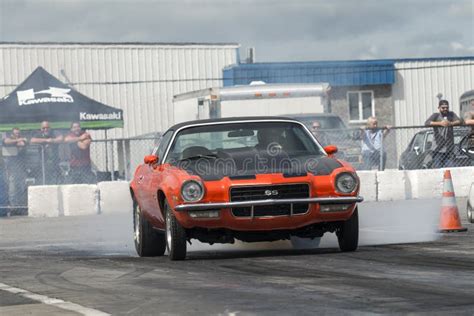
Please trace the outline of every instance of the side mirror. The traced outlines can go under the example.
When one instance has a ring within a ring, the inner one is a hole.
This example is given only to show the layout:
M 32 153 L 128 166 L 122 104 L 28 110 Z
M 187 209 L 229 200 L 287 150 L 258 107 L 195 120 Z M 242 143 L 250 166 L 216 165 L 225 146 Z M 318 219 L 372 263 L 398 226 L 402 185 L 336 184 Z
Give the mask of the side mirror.
M 333 145 L 329 145 L 325 147 L 324 148 L 324 149 L 329 156 L 330 156 L 338 152 L 338 150 L 337 146 Z
M 420 147 L 418 146 L 414 146 L 413 149 L 416 155 L 419 155 L 420 153 Z
M 144 157 L 144 163 L 146 164 L 153 165 L 151 164 L 156 164 L 158 161 L 158 157 L 154 155 L 148 155 Z

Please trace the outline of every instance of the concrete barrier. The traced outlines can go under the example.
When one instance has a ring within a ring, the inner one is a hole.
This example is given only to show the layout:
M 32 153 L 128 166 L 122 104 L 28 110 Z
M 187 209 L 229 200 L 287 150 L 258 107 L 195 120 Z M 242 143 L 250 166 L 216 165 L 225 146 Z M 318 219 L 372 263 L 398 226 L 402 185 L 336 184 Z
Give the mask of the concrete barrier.
M 63 204 L 64 215 L 67 216 L 86 215 L 99 214 L 99 193 L 97 185 L 81 184 L 75 185 L 61 185 L 61 193 Z
M 443 185 L 443 174 L 442 170 L 438 169 L 428 170 L 410 170 L 405 172 L 406 174 L 407 185 L 406 186 L 407 190 L 406 199 L 424 199 L 437 198 L 441 197 L 442 193 Z
M 407 187 L 406 181 L 405 172 L 400 170 L 387 170 L 383 171 L 377 171 L 377 201 L 405 200 L 407 195 Z
M 359 171 L 357 173 L 360 179 L 360 193 L 359 193 L 363 198 L 364 196 L 364 201 L 377 201 L 377 171 Z
M 59 186 L 55 185 L 48 185 L 44 186 L 30 186 L 28 189 L 28 215 L 34 217 L 55 217 L 63 215 L 62 206 L 62 200 L 60 194 Z
M 112 181 L 108 182 L 102 182 L 98 183 L 98 187 L 100 194 L 100 213 L 107 214 L 132 212 L 133 204 L 130 193 L 129 184 L 127 181 Z

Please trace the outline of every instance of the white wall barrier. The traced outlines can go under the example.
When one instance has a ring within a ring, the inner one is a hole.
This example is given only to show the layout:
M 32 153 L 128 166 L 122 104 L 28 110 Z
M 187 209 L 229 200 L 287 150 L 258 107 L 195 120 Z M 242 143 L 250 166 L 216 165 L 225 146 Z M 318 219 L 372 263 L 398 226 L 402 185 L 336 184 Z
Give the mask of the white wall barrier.
M 116 182 L 101 182 L 96 185 L 80 184 L 75 185 L 47 186 L 30 186 L 28 189 L 28 215 L 34 217 L 46 217 L 69 216 L 90 215 L 103 213 L 108 214 L 119 212 L 132 212 L 132 201 L 130 195 L 129 186 L 128 182 L 122 181 Z
M 132 201 L 130 195 L 128 182 L 122 181 L 102 182 L 97 185 L 34 186 L 28 187 L 28 194 L 29 216 L 37 217 L 70 216 L 78 215 L 124 213 L 132 211 Z M 375 171 L 362 171 L 358 172 L 361 183 L 360 195 L 364 197 L 364 201 L 382 201 L 416 199 L 442 198 L 443 180 L 444 169 L 435 169 L 433 170 L 415 170 L 409 171 L 397 170 Z M 474 167 L 450 168 L 456 197 L 467 197 L 471 184 L 474 180 Z
M 405 172 L 397 170 L 388 170 L 384 171 L 380 171 L 376 173 L 377 181 L 377 201 L 406 200 L 407 184 Z
M 358 174 L 360 181 L 361 185 L 359 194 L 364 197 L 364 201 L 377 201 L 377 184 L 378 186 L 377 179 L 377 171 L 373 170 L 375 171 L 360 171 L 356 173 Z
M 63 209 L 63 213 L 65 216 L 86 215 L 91 215 L 99 213 L 99 193 L 97 185 L 83 184 L 79 184 L 75 185 L 64 185 L 60 186 L 60 192 L 62 199 Z
M 34 217 L 56 217 L 64 214 L 63 212 L 62 203 L 59 186 L 55 185 L 45 185 L 43 186 L 32 186 L 28 187 L 28 215 Z
M 98 183 L 98 187 L 100 194 L 100 212 L 104 214 L 122 213 L 131 212 L 133 206 L 133 202 L 131 198 L 129 186 L 129 182 L 125 181 L 117 181 L 115 182 L 102 182 Z

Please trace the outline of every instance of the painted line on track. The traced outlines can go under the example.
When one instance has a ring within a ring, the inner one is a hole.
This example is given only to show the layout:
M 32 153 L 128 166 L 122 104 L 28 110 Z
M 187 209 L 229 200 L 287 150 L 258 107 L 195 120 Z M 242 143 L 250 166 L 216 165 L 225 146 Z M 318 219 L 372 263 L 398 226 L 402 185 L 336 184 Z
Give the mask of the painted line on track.
M 37 301 L 44 304 L 79 313 L 80 314 L 88 316 L 106 316 L 110 314 L 94 309 L 70 302 L 59 299 L 46 296 L 34 293 L 20 288 L 16 288 L 0 282 L 0 290 L 6 291 L 11 293 L 16 294 L 29 299 Z

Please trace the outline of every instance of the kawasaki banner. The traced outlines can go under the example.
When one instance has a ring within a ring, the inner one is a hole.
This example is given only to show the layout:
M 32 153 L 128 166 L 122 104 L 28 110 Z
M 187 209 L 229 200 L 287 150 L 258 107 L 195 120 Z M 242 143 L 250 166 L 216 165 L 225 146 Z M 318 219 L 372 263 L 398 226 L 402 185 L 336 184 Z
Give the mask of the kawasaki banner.
M 32 130 L 39 129 L 40 123 L 45 120 L 51 122 L 52 128 L 69 128 L 71 122 L 76 121 L 80 121 L 82 127 L 88 129 L 105 129 L 117 127 L 123 127 L 123 111 L 101 103 L 87 97 L 63 83 L 49 73 L 41 67 L 38 67 L 29 77 L 7 96 L 0 100 L 0 131 L 4 131 L 9 130 L 13 127 L 18 127 L 24 130 Z

